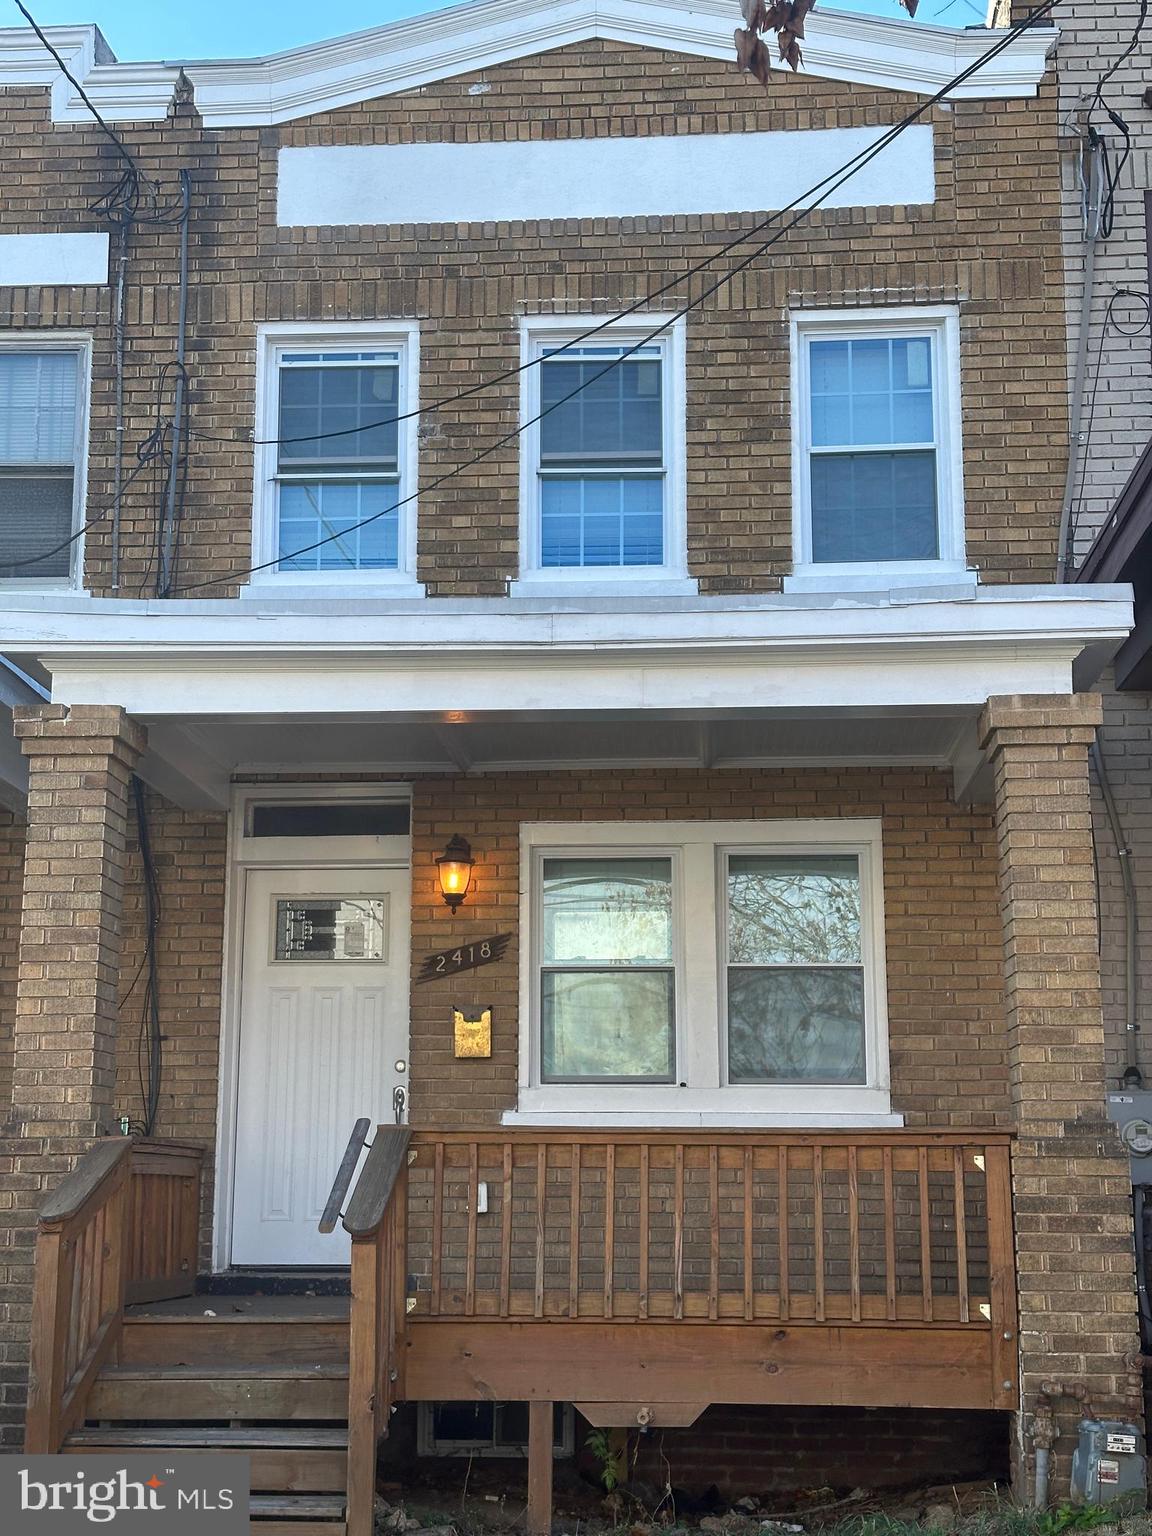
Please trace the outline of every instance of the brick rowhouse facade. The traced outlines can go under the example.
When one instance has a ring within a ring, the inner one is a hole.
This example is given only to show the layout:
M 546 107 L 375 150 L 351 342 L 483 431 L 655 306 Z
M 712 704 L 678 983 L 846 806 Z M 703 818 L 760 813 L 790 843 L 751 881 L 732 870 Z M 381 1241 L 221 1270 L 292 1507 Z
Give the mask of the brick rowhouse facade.
M 732 767 L 592 767 L 412 774 L 412 962 L 485 931 L 513 934 L 507 954 L 465 998 L 495 1005 L 492 1059 L 456 1061 L 439 993 L 412 991 L 412 1119 L 447 1127 L 495 1121 L 517 1103 L 521 829 L 525 821 L 881 819 L 892 1108 L 911 1127 L 1015 1129 L 1023 1394 L 1015 1441 L 1023 1468 L 1034 1388 L 1052 1373 L 1088 1383 L 1098 1403 L 1131 1413 L 1130 1358 L 1136 1349 L 1122 1162 L 1102 1116 L 1102 1052 L 1085 758 L 1093 705 L 1059 696 L 993 700 L 980 736 L 994 774 L 962 804 L 941 761 Z M 167 122 L 119 124 L 122 140 L 169 197 L 180 169 L 192 171 L 188 368 L 192 439 L 176 571 L 187 600 L 233 598 L 251 562 L 257 325 L 282 322 L 419 321 L 422 401 L 517 367 L 522 316 L 616 313 L 749 227 L 747 214 L 291 228 L 276 225 L 277 152 L 306 146 L 535 142 L 864 128 L 891 125 L 921 100 L 914 93 L 781 72 L 767 94 L 721 62 L 595 39 L 272 126 L 202 127 L 191 65 Z M 1067 362 L 1056 90 L 1049 72 L 1034 99 L 960 99 L 933 109 L 935 201 L 819 210 L 692 314 L 686 329 L 687 568 L 705 597 L 770 597 L 792 569 L 789 317 L 792 312 L 946 304 L 959 308 L 965 551 L 982 582 L 997 587 L 1053 582 L 1067 451 Z M 16 1015 L 5 1296 L 3 1422 L 15 1438 L 23 1400 L 31 1221 L 43 1189 L 99 1127 L 139 1112 L 135 979 L 144 953 L 140 863 L 118 799 L 140 742 L 129 719 L 96 742 L 84 711 L 53 705 L 26 715 L 19 732 L 31 761 L 28 856 L 47 837 L 77 858 L 75 902 L 95 896 L 110 928 L 96 947 L 35 958 L 19 816 L 0 840 L 0 1043 Z M 151 788 L 147 795 L 164 916 L 157 951 L 166 1040 L 159 1131 L 216 1148 L 228 853 L 226 813 L 178 806 Z M 518 570 L 520 456 L 514 443 L 419 498 L 417 573 L 428 599 L 503 599 Z M 0 92 L 0 130 L 10 156 L 0 233 L 66 232 L 105 228 L 87 209 L 116 175 L 116 154 L 93 126 L 52 122 L 47 89 L 13 84 Z M 168 396 L 178 307 L 176 231 L 140 222 L 127 248 L 125 426 L 129 468 Z M 112 490 L 115 393 L 111 287 L 0 287 L 0 333 L 81 332 L 93 340 L 88 505 L 106 507 Z M 144 471 L 124 492 L 116 584 L 110 519 L 91 526 L 84 543 L 84 586 L 95 598 L 151 598 L 158 560 L 158 472 Z M 519 383 L 512 377 L 419 424 L 420 483 L 457 469 L 519 420 Z M 90 1013 L 65 1020 L 87 1054 L 30 1101 L 21 1052 L 55 966 Z M 90 814 L 69 815 L 41 746 L 56 733 L 91 747 Z M 477 854 L 473 897 L 455 916 L 441 902 L 432 859 L 460 831 Z M 924 1416 L 925 1445 L 971 1437 L 963 1415 Z M 397 778 L 333 766 L 279 775 L 316 782 Z M 65 1090 L 69 1126 L 49 1129 L 50 1087 Z M 700 289 L 700 278 L 650 306 L 670 312 Z M 205 1184 L 204 1264 L 213 1232 L 210 1177 Z M 727 1430 L 728 1409 L 692 1443 Z M 114 1037 L 119 1064 L 113 1093 L 107 1054 Z M 113 975 L 121 997 L 118 1031 L 110 1004 Z M 121 922 L 120 844 L 128 836 Z M 917 1431 L 906 1418 L 875 1436 Z

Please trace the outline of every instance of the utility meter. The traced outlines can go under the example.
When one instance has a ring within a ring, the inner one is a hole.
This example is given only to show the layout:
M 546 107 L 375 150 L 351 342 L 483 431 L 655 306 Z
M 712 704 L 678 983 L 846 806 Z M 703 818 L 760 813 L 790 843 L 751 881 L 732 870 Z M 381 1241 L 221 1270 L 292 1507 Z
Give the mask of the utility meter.
M 1134 1503 L 1144 1495 L 1146 1474 L 1143 1438 L 1137 1426 L 1126 1422 L 1084 1419 L 1079 1423 L 1079 1441 L 1072 1460 L 1071 1495 L 1074 1502 L 1096 1505 L 1106 1504 L 1128 1496 Z
M 1133 1183 L 1137 1185 L 1152 1185 L 1152 1092 L 1145 1090 L 1110 1092 L 1106 1100 L 1108 1116 L 1116 1125 L 1130 1157 Z

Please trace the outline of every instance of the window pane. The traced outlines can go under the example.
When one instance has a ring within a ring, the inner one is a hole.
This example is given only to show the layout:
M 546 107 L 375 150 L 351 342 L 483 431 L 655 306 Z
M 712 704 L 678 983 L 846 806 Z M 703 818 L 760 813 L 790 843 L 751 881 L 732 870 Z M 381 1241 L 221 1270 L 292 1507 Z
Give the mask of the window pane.
M 77 381 L 79 360 L 76 353 L 59 351 L 37 353 L 22 351 L 0 353 L 0 464 L 15 465 L 55 464 L 71 466 L 74 462 L 77 421 Z
M 398 565 L 398 536 L 397 485 L 393 482 L 290 482 L 279 486 L 279 570 L 395 569 Z M 308 547 L 322 540 L 329 540 L 314 550 Z
M 672 958 L 672 876 L 670 859 L 548 859 L 543 864 L 543 920 L 542 957 L 545 963 L 612 962 L 616 964 L 659 964 Z
M 899 444 L 933 444 L 934 430 L 931 336 L 810 341 L 809 352 L 811 435 L 815 447 Z
M 631 358 L 611 367 L 611 356 L 582 360 L 545 361 L 541 366 L 541 410 L 546 412 L 540 423 L 542 461 L 547 462 L 561 456 L 593 462 L 604 455 L 615 459 L 626 456 L 659 463 L 662 457 L 662 390 L 661 363 L 655 359 Z
M 591 476 L 586 478 L 549 475 L 541 481 L 541 565 L 547 568 L 663 565 L 663 476 Z
M 74 488 L 72 471 L 50 474 L 0 473 L 0 578 L 67 578 L 71 572 L 75 546 L 56 547 L 69 539 L 73 531 L 74 505 Z M 52 554 L 31 564 L 6 568 L 5 562 L 24 562 L 47 550 L 55 550 Z
M 811 512 L 812 558 L 814 562 L 882 562 L 936 559 L 939 551 L 936 492 L 936 452 L 921 452 L 814 455 L 811 460 Z
M 399 390 L 399 369 L 395 363 L 369 366 L 283 367 L 279 370 L 280 407 L 279 412 L 280 460 L 282 467 L 302 462 L 341 465 L 371 463 L 393 468 L 397 462 Z
M 728 962 L 737 965 L 854 964 L 861 960 L 860 877 L 856 856 L 731 855 L 728 867 Z
M 544 1081 L 615 1079 L 672 1081 L 674 1066 L 673 1036 L 674 1032 L 673 975 L 671 971 L 622 971 L 545 971 L 541 977 L 542 1077 Z
M 728 975 L 728 1023 L 729 1081 L 735 1084 L 783 1082 L 865 1083 L 863 976 L 860 969 L 730 969 Z

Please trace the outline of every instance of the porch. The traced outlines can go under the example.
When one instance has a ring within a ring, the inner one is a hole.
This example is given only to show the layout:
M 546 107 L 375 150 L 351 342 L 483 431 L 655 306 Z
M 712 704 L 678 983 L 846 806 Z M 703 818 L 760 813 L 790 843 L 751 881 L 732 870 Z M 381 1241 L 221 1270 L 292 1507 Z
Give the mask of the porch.
M 710 1403 L 1004 1409 L 1018 1404 L 1009 1136 L 993 1132 L 610 1132 L 489 1128 L 448 1132 L 379 1126 L 355 1174 L 364 1126 L 355 1127 L 323 1225 L 331 1230 L 338 1206 L 353 1244 L 348 1322 L 339 1305 L 296 1308 L 269 1297 L 239 1314 L 217 1307 L 139 1310 L 132 1302 L 193 1294 L 200 1154 L 180 1144 L 105 1140 L 86 1156 L 44 1207 L 37 1240 L 28 1451 L 123 1450 L 144 1445 L 236 1451 L 252 1457 L 255 1527 L 371 1536 L 377 1449 L 399 1402 L 493 1400 L 529 1403 L 529 1530 L 549 1529 L 553 1403 L 572 1403 L 592 1425 L 658 1427 L 692 1423 Z

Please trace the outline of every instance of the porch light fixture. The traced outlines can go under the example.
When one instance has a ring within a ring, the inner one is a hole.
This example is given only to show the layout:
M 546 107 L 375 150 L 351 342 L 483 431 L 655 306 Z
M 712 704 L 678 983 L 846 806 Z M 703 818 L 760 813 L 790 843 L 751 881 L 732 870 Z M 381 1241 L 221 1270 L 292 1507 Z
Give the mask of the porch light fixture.
M 469 890 L 474 862 L 469 842 L 458 834 L 454 834 L 442 854 L 436 860 L 441 892 L 445 902 L 454 914 L 464 900 Z

